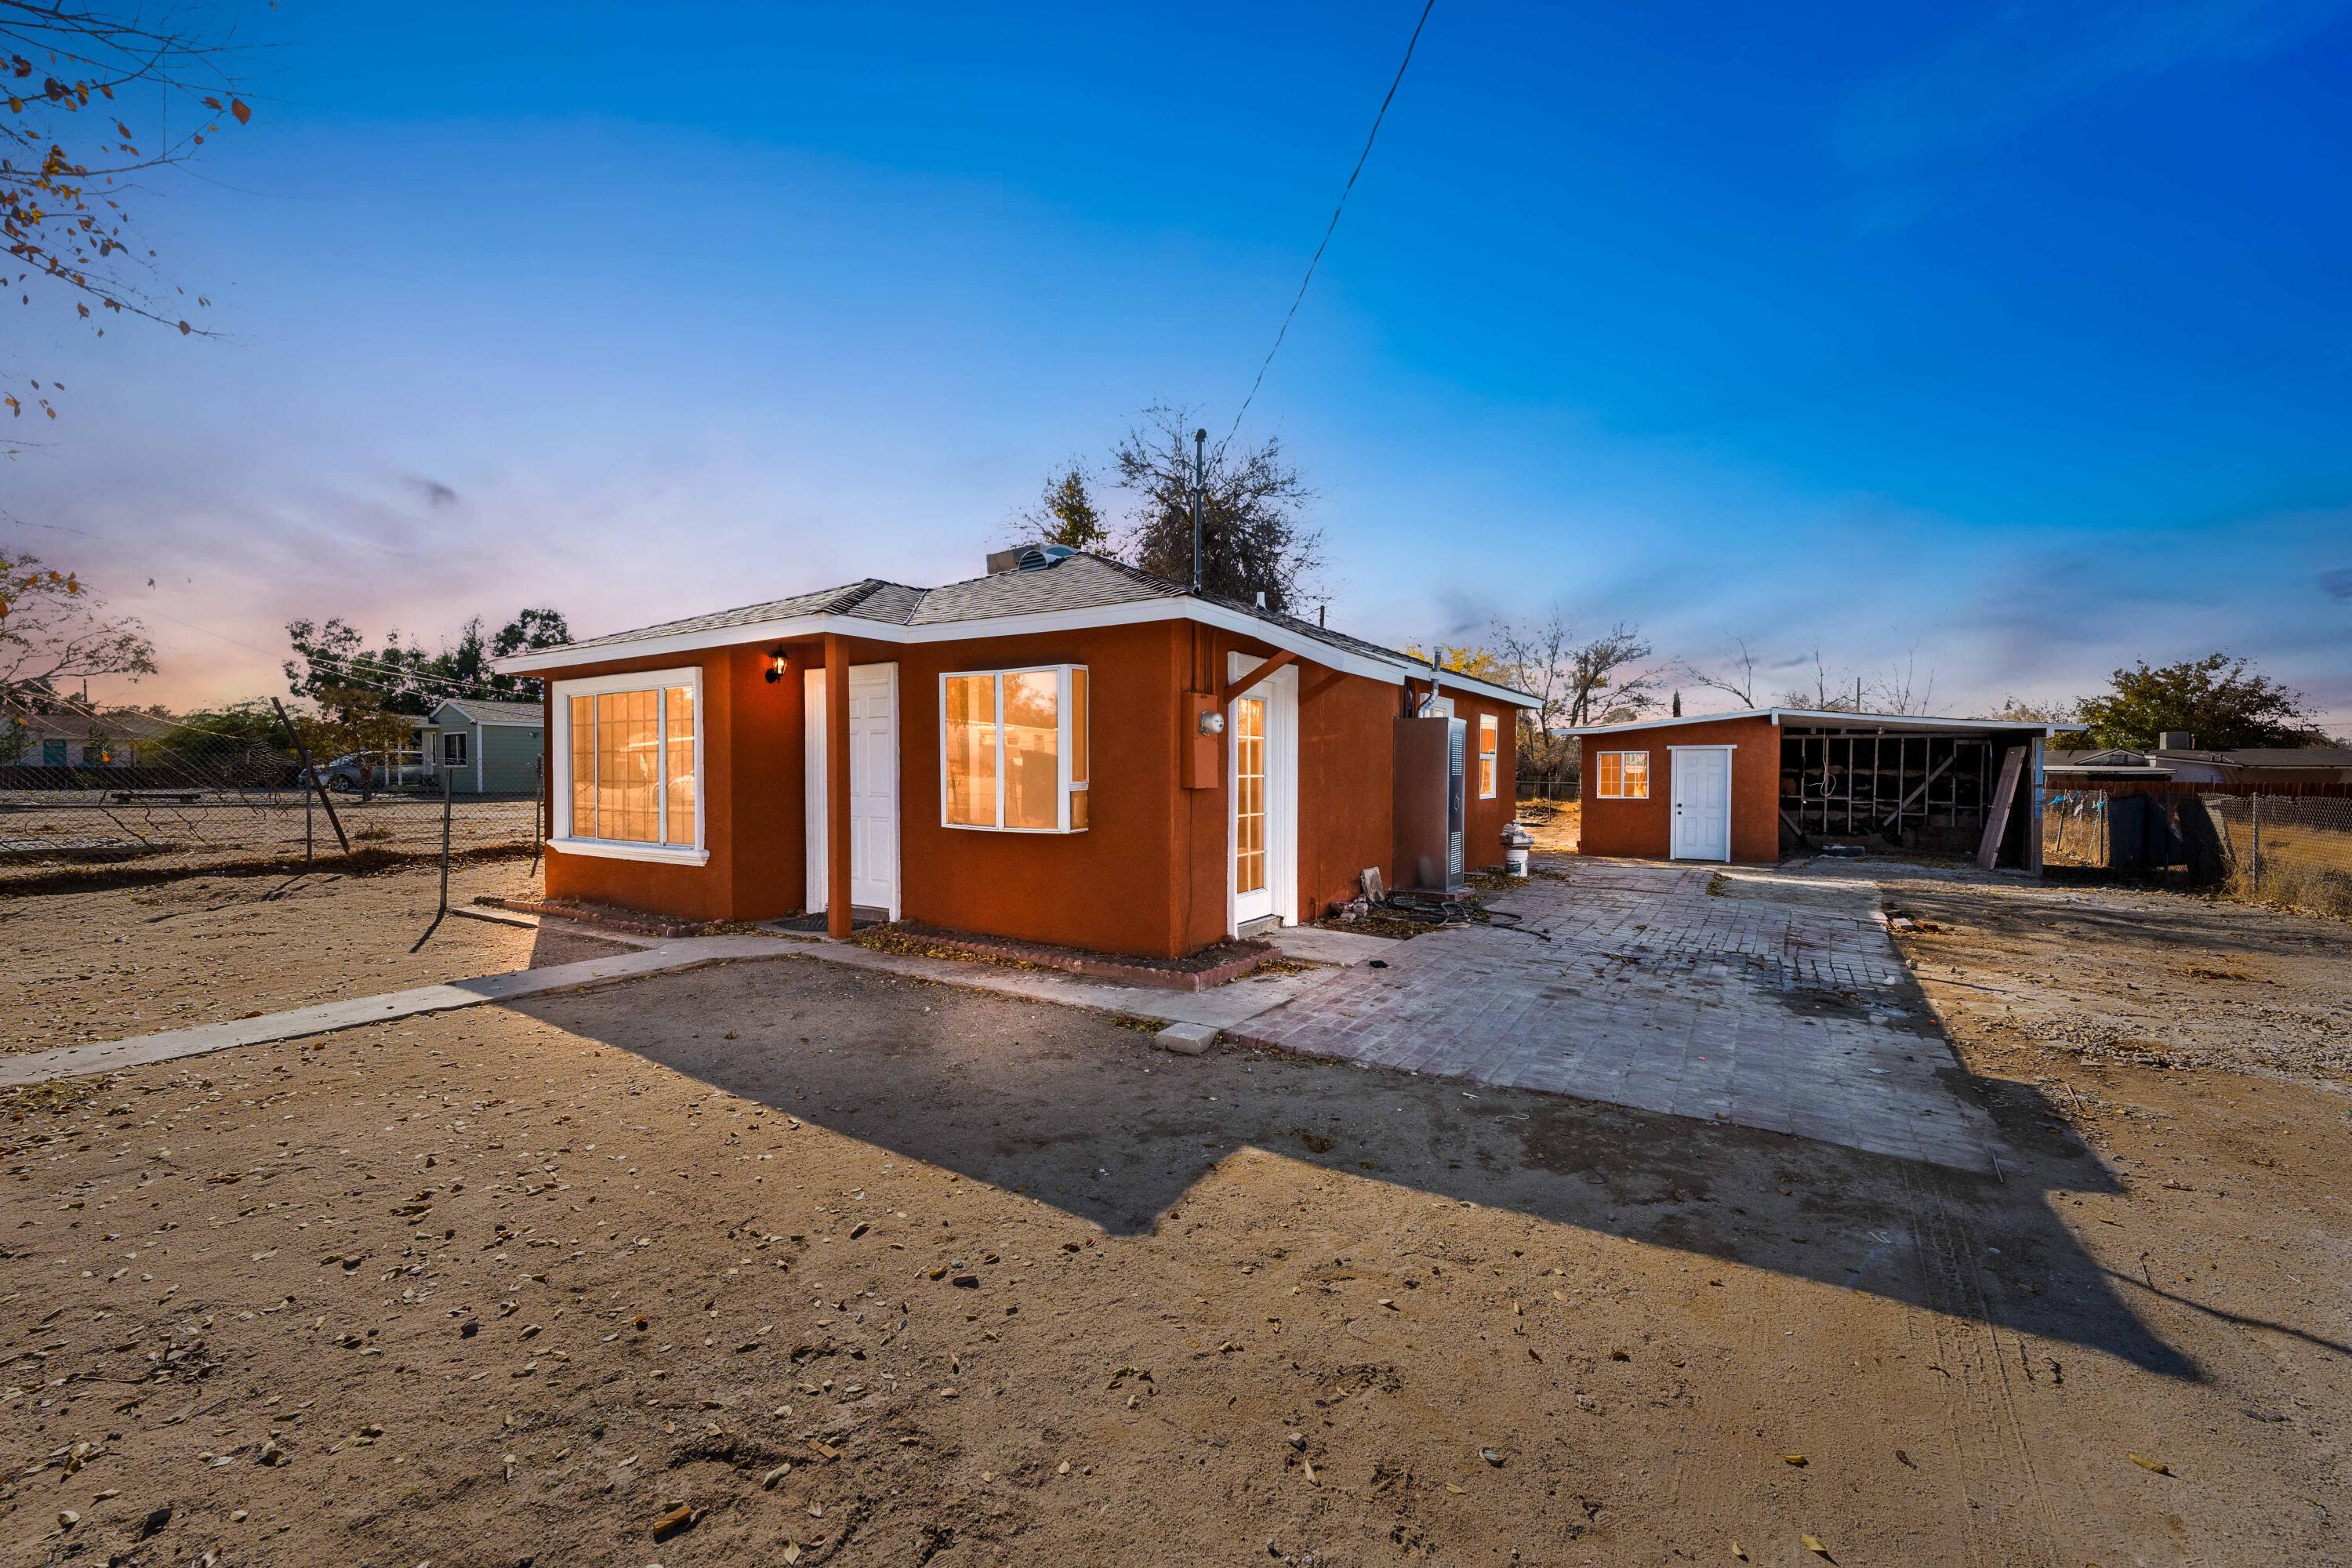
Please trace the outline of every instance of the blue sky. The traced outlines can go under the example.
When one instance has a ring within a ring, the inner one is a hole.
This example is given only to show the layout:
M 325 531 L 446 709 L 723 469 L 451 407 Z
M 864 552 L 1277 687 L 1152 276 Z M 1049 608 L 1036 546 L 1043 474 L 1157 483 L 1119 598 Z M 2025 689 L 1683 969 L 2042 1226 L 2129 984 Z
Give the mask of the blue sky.
M 182 701 L 264 692 L 288 616 L 337 614 L 437 639 L 467 617 L 551 602 L 596 632 L 877 574 L 925 583 L 969 574 L 1057 461 L 1100 456 L 1144 405 L 1189 404 L 1222 431 L 1250 384 L 1420 9 L 1411 1 L 1289 7 L 704 7 L 413 5 L 397 13 L 298 3 L 250 12 L 256 120 L 142 210 L 173 276 L 210 295 L 216 340 L 35 325 L 27 349 L 68 384 L 65 418 L 4 475 L 37 549 L 82 562 L 159 636 L 167 668 L 141 696 Z M 1848 680 L 1914 657 L 1948 709 L 2093 689 L 2116 663 L 2241 650 L 2308 691 L 2338 729 L 2352 729 L 2352 16 L 2345 4 L 1524 6 L 1439 2 L 1363 178 L 1243 435 L 1278 434 L 1317 488 L 1333 623 L 1395 640 L 1473 639 L 1492 616 L 1638 622 L 1664 654 L 1709 663 L 1743 635 L 1764 652 L 1776 689 L 1822 659 Z

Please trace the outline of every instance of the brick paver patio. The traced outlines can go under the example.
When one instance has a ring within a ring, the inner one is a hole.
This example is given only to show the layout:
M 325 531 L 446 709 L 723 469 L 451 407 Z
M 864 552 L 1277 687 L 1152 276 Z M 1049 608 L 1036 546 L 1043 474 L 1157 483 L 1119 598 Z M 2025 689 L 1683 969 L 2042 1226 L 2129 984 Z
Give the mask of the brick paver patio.
M 1365 967 L 1226 1031 L 1229 1038 L 1315 1056 L 1586 1098 L 1685 1117 L 1714 1119 L 1968 1170 L 1988 1171 L 1999 1137 L 1987 1114 L 1947 1087 L 1960 1069 L 1885 931 L 1873 884 L 1768 868 L 1716 868 L 1549 858 L 1528 885 L 1495 900 L 1553 940 L 1492 929 L 1447 930 L 1393 944 L 1386 968 Z

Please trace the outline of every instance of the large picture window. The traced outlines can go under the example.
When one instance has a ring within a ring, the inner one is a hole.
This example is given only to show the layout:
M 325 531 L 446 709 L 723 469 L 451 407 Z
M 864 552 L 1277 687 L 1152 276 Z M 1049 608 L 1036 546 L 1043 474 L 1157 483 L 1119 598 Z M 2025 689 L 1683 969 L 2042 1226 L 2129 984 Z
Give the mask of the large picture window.
M 1072 832 L 1088 827 L 1090 736 L 1088 672 L 1085 666 L 1057 665 L 1002 671 L 949 673 L 940 677 L 942 823 L 950 827 L 1023 832 Z
M 1649 797 L 1649 754 L 1645 752 L 1601 752 L 1594 757 L 1598 797 L 1605 799 L 1645 799 Z
M 557 847 L 579 852 L 627 858 L 703 861 L 698 669 L 691 668 L 556 682 L 554 700 L 559 737 L 550 751 L 556 766 Z

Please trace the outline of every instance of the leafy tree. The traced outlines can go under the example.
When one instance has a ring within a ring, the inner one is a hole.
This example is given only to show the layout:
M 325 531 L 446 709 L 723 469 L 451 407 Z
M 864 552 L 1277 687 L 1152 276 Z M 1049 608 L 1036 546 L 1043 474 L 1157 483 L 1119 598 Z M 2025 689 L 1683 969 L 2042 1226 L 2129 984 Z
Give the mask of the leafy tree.
M 394 754 L 415 747 L 416 715 L 393 705 L 394 700 L 383 691 L 371 688 L 327 685 L 310 696 L 316 711 L 293 716 L 295 727 L 315 764 L 321 764 L 348 754 L 362 759 L 357 776 L 362 797 L 373 795 L 375 768 Z
M 338 616 L 321 624 L 304 618 L 288 623 L 287 631 L 296 657 L 283 665 L 292 694 L 320 701 L 330 689 L 376 692 L 388 710 L 421 718 L 452 697 L 527 701 L 538 699 L 541 684 L 536 678 L 502 675 L 490 668 L 493 658 L 568 642 L 572 637 L 564 616 L 551 607 L 523 609 L 495 634 L 486 637 L 480 616 L 468 619 L 454 643 L 428 655 L 413 637 L 404 642 L 397 629 L 388 632 L 381 647 L 371 650 L 362 633 Z
M 202 756 L 238 746 L 282 748 L 285 738 L 273 709 L 265 701 L 254 700 L 215 709 L 195 710 L 174 719 L 172 725 L 146 743 L 163 750 Z
M 2071 723 L 2082 721 L 2082 700 L 2028 699 L 2011 695 L 2005 698 L 1996 710 L 1983 717 L 2035 724 Z
M 107 616 L 103 602 L 72 572 L 48 567 L 29 552 L 0 549 L 0 700 L 37 711 L 41 703 L 55 700 L 58 688 L 92 678 L 119 677 L 132 679 L 157 672 L 152 645 L 138 620 Z
M 2246 659 L 2218 651 L 2200 658 L 2152 668 L 2143 661 L 2113 672 L 2109 692 L 2084 699 L 2079 706 L 2094 747 L 2153 747 L 2164 731 L 2193 732 L 2200 747 L 2220 750 L 2257 746 L 2289 747 L 2326 742 L 2326 736 L 2311 722 L 2301 694 L 2253 670 Z
M 0 767 L 19 763 L 31 748 L 32 733 L 29 723 L 23 713 L 12 708 L 0 706 Z
M 1268 437 L 1261 446 L 1236 451 L 1221 440 L 1206 449 L 1202 506 L 1202 587 L 1207 595 L 1246 605 L 1262 593 L 1267 608 L 1287 613 L 1297 609 L 1302 589 L 1324 564 L 1323 534 L 1302 525 L 1300 512 L 1311 495 L 1300 474 L 1282 458 L 1278 437 Z M 1178 583 L 1191 582 L 1195 453 L 1187 410 L 1161 406 L 1148 409 L 1113 451 L 1112 463 L 1119 486 L 1138 500 L 1120 552 L 1134 565 Z
M 548 606 L 522 609 L 492 637 L 491 656 L 503 658 L 519 653 L 568 644 L 572 637 L 562 613 Z M 530 686 L 534 690 L 539 683 L 531 680 Z
M 1049 474 L 1038 504 L 1019 515 L 1021 538 L 1099 553 L 1111 544 L 1111 532 L 1090 492 L 1089 476 L 1084 465 L 1074 459 L 1056 474 Z
M 156 271 L 153 250 L 134 249 L 122 194 L 147 184 L 159 171 L 187 163 L 225 121 L 245 124 L 253 111 L 233 90 L 238 57 L 226 28 L 183 26 L 183 12 L 121 0 L 0 0 L 0 79 L 5 81 L 7 114 L 0 120 L 0 248 L 23 265 L 16 281 L 21 303 L 61 300 L 101 337 L 106 316 L 131 315 L 175 328 L 184 335 L 201 331 L 188 319 L 184 289 L 167 288 Z M 31 405 L 54 420 L 56 383 L 30 379 Z M 14 394 L 0 394 L 0 405 L 20 418 L 27 404 Z
M 184 778 L 230 784 L 267 784 L 279 777 L 295 758 L 274 710 L 267 701 L 255 700 L 173 716 L 150 710 L 149 716 L 172 720 L 168 726 L 140 738 L 141 761 L 155 765 L 176 768 Z

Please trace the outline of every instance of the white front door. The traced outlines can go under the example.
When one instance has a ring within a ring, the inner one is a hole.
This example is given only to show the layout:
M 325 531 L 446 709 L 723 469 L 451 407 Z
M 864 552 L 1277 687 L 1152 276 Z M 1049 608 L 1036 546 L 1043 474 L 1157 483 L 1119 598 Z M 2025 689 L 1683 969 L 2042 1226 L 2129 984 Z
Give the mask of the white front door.
M 1722 746 L 1703 747 L 1675 747 L 1671 750 L 1671 794 L 1672 819 L 1670 854 L 1675 859 L 1729 861 L 1731 747 Z
M 1234 699 L 1228 715 L 1229 752 L 1232 760 L 1231 798 L 1233 803 L 1232 851 L 1233 858 L 1234 920 L 1236 927 L 1275 913 L 1269 828 L 1269 700 L 1262 693 Z
M 894 920 L 898 912 L 898 737 L 896 716 L 897 665 L 893 663 L 850 668 L 850 805 L 852 819 L 852 903 L 856 906 L 887 910 Z
M 849 729 L 851 849 L 851 904 L 885 910 L 893 921 L 899 917 L 898 786 L 897 664 L 852 665 L 849 671 Z M 805 907 L 812 911 L 828 908 L 828 799 L 826 787 L 825 675 L 821 668 L 805 672 L 804 697 L 807 894 Z

